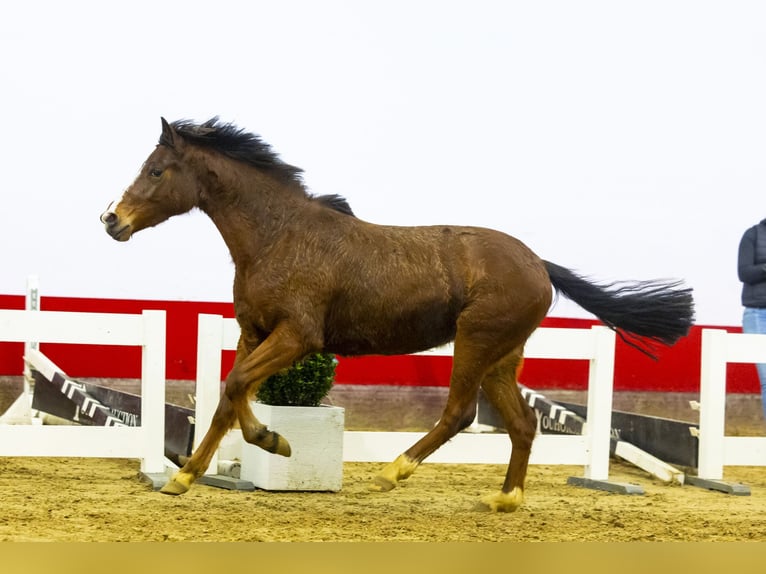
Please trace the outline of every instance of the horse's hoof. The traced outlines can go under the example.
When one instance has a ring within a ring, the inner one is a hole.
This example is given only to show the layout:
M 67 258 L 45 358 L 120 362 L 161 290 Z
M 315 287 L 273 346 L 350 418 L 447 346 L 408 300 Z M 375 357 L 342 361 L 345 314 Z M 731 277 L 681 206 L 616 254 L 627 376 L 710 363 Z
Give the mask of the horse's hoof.
M 509 493 L 500 492 L 485 496 L 474 506 L 474 511 L 491 512 L 513 512 L 523 503 L 523 490 L 517 487 Z
M 373 483 L 370 487 L 370 490 L 378 492 L 387 492 L 393 490 L 396 486 L 398 481 L 408 478 L 414 471 L 419 464 L 405 454 L 401 454 L 393 462 L 389 464 L 373 479 Z
M 180 495 L 185 493 L 190 489 L 182 484 L 174 480 L 171 480 L 163 486 L 160 490 L 161 494 L 174 495 Z
M 392 490 L 396 487 L 396 483 L 384 477 L 380 476 L 375 476 L 372 483 L 369 487 L 369 490 L 375 492 L 387 492 Z
M 291 457 L 291 448 L 289 442 L 280 435 L 276 433 L 274 433 L 276 436 L 276 444 L 275 449 L 272 453 L 287 457 Z
M 291 457 L 291 448 L 289 442 L 283 437 L 279 433 L 268 430 L 263 426 L 253 431 L 246 432 L 243 428 L 243 437 L 245 441 L 261 448 L 267 452 L 287 457 Z
M 160 490 L 161 493 L 171 495 L 180 495 L 186 493 L 190 488 L 193 478 L 189 475 L 184 475 L 180 473 L 169 480 Z

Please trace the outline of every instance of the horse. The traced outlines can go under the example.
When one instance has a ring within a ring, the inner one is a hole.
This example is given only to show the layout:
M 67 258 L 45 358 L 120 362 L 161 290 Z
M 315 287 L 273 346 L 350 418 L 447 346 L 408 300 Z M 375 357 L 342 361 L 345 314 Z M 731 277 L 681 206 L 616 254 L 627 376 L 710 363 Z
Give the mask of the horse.
M 277 455 L 291 456 L 290 442 L 255 419 L 248 402 L 265 379 L 316 351 L 342 356 L 407 354 L 454 342 L 454 354 L 448 396 L 440 420 L 421 439 L 380 470 L 369 485 L 372 491 L 387 492 L 409 477 L 426 458 L 474 420 L 480 387 L 501 416 L 513 446 L 502 490 L 480 497 L 476 507 L 490 511 L 510 512 L 522 505 L 529 455 L 536 432 L 536 416 L 521 396 L 517 383 L 525 342 L 548 313 L 555 290 L 590 312 L 639 350 L 653 357 L 654 347 L 673 344 L 687 333 L 694 320 L 693 291 L 678 280 L 596 282 L 569 269 L 541 259 L 517 238 L 489 228 L 447 225 L 405 227 L 373 224 L 356 217 L 345 198 L 335 195 L 314 196 L 304 183 L 302 170 L 283 161 L 261 137 L 215 118 L 199 124 L 184 119 L 170 124 L 161 117 L 161 137 L 132 184 L 99 217 L 109 235 L 117 241 L 126 241 L 139 231 L 196 208 L 208 215 L 222 236 L 234 262 L 233 304 L 241 332 L 234 360 L 209 429 L 198 448 L 160 490 L 163 494 L 183 495 L 205 471 L 224 434 L 238 422 L 244 440 Z

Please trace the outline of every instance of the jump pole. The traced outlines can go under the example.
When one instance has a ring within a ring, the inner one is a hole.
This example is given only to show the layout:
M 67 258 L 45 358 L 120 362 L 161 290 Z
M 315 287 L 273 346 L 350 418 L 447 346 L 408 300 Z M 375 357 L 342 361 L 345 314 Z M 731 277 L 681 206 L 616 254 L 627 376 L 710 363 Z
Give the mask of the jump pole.
M 669 483 L 684 484 L 684 473 L 651 454 L 627 441 L 612 437 L 610 447 L 610 453 L 638 467 L 664 482 Z M 560 428 L 564 434 L 583 434 L 586 428 L 587 420 L 572 411 L 548 398 L 544 395 L 519 383 L 522 396 L 535 411 L 538 417 L 538 425 L 546 417 Z M 639 490 L 634 484 L 629 486 Z

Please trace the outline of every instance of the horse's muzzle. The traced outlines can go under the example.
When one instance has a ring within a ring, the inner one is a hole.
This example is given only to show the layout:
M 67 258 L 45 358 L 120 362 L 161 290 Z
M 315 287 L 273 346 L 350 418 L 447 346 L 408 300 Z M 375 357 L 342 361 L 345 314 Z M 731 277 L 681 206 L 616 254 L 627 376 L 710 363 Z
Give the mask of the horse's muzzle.
M 100 217 L 101 222 L 103 223 L 106 231 L 112 238 L 118 241 L 127 241 L 131 235 L 131 226 L 128 224 L 122 224 L 116 213 L 107 209 Z

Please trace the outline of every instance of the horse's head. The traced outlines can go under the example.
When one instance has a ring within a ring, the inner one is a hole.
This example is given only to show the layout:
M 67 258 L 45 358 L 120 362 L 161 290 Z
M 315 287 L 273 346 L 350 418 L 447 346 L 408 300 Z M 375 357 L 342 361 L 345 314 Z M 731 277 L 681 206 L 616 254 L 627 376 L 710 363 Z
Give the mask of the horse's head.
M 138 176 L 120 199 L 112 202 L 100 218 L 110 236 L 119 241 L 127 241 L 136 231 L 156 225 L 175 215 L 187 212 L 199 204 L 199 184 L 192 171 L 183 160 L 185 148 L 183 138 L 179 136 L 170 124 L 162 118 L 162 134 L 156 148 L 144 163 Z

